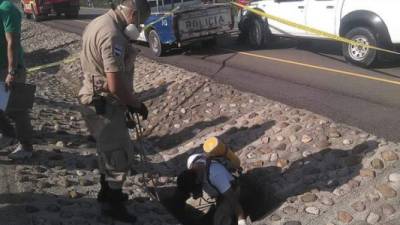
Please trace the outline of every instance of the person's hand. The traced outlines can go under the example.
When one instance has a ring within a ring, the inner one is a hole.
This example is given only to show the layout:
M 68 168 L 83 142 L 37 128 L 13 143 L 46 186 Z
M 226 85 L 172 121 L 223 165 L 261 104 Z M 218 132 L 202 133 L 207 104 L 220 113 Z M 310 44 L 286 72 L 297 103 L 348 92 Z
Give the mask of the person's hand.
M 6 87 L 7 89 L 11 89 L 13 84 L 15 81 L 15 77 L 9 74 L 8 74 L 5 80 Z
M 144 103 L 141 103 L 139 107 L 128 106 L 128 111 L 131 113 L 137 113 L 141 115 L 144 120 L 146 120 L 148 116 L 148 110 Z

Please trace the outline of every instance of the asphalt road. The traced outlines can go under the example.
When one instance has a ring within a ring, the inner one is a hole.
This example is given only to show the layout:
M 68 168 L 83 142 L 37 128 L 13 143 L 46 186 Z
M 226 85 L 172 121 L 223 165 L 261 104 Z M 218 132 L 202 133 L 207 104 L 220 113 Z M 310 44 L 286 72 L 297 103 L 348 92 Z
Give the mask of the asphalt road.
M 400 100 L 400 59 L 371 69 L 365 69 L 347 64 L 340 54 L 340 44 L 327 41 L 302 41 L 286 39 L 281 39 L 266 49 L 258 50 L 251 50 L 241 43 L 237 43 L 235 37 L 228 36 L 219 39 L 217 45 L 208 47 L 195 46 L 189 49 L 173 51 L 165 57 L 157 58 L 153 57 L 148 48 L 144 45 L 140 46 L 144 55 L 161 62 L 174 65 L 209 76 L 223 83 L 230 84 L 241 90 L 248 91 L 297 107 L 302 108 L 324 115 L 337 121 L 358 127 L 376 135 L 395 141 L 400 141 Z M 105 11 L 101 9 L 90 9 L 82 8 L 80 18 L 75 20 L 68 20 L 54 17 L 41 23 L 66 31 L 80 34 L 89 21 Z

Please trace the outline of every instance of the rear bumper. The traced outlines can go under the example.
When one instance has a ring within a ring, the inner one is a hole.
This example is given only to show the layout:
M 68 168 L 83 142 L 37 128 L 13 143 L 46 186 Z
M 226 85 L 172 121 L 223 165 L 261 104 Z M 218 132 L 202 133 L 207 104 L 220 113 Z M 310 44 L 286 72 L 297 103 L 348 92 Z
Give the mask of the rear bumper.
M 196 42 L 210 40 L 218 37 L 221 36 L 229 34 L 229 32 L 223 32 L 219 33 L 211 34 L 207 35 L 198 37 L 185 40 L 181 41 L 178 41 L 178 45 L 181 46 L 187 46 Z
M 38 7 L 39 11 L 39 14 L 49 14 L 53 12 L 66 12 L 71 10 L 75 10 L 80 8 L 79 3 L 79 1 L 61 1 L 53 3 L 53 2 L 42 5 Z

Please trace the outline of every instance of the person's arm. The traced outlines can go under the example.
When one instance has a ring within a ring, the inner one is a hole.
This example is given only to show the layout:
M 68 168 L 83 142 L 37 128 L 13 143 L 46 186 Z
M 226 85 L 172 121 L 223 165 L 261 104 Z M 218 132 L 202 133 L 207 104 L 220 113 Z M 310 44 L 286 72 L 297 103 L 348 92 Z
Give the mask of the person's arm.
M 18 43 L 19 34 L 17 33 L 11 33 L 9 32 L 5 34 L 7 45 L 7 51 L 8 69 L 8 73 L 6 77 L 5 84 L 6 82 L 7 87 L 11 87 L 13 82 L 15 81 L 15 74 L 18 63 L 18 57 L 19 41 Z
M 10 87 L 15 80 L 14 74 L 17 68 L 19 61 L 18 63 L 19 58 L 18 54 L 20 47 L 20 42 L 21 20 L 20 15 L 18 10 L 10 6 L 4 11 L 1 15 L 0 21 L 2 21 L 2 25 L 4 29 L 6 42 L 7 42 L 6 48 L 7 56 L 7 63 L 8 61 L 7 67 L 8 73 L 5 81 L 7 86 Z
M 6 33 L 5 35 L 7 43 L 7 52 L 8 66 L 8 70 L 9 72 L 16 69 L 18 64 L 18 50 L 20 46 L 19 45 L 19 34 L 17 33 Z
M 120 74 L 117 73 L 119 72 L 108 72 L 106 73 L 107 81 L 107 87 L 109 92 L 117 97 L 123 104 L 132 106 L 136 108 L 140 108 L 140 102 L 135 98 L 133 94 L 123 81 Z
M 123 78 L 124 74 L 121 74 L 123 70 L 124 66 L 124 59 L 126 48 L 124 41 L 118 36 L 114 34 L 104 34 L 100 51 L 101 51 L 103 61 L 104 65 L 104 70 L 106 74 L 107 84 L 107 88 L 109 92 L 117 97 L 123 104 L 135 107 L 137 108 L 140 107 L 140 102 L 137 101 L 132 92 L 130 87 L 128 87 Z

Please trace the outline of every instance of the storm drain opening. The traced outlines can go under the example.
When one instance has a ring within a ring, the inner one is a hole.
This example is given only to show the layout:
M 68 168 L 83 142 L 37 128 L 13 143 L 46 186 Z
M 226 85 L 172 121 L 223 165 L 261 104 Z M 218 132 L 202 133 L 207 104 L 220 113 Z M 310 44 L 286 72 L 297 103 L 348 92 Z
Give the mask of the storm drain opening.
M 186 202 L 180 199 L 176 194 L 176 186 L 169 186 L 167 187 L 158 187 L 157 192 L 159 199 L 161 203 L 168 211 L 170 213 L 183 225 L 212 225 L 212 224 L 208 217 L 207 213 L 212 206 L 213 205 L 205 202 L 206 201 L 194 200 L 191 198 Z M 155 188 L 149 188 L 149 191 L 155 196 Z
M 182 225 L 212 225 L 213 211 L 214 213 L 216 207 L 214 201 L 210 199 L 204 198 L 195 199 L 191 198 L 185 201 L 176 194 L 176 186 L 169 186 L 167 187 L 157 187 L 157 193 L 161 203 Z M 251 221 L 258 221 L 268 216 L 283 203 L 286 199 L 276 197 L 272 188 L 268 187 L 264 184 L 261 186 L 254 177 L 248 176 L 243 176 L 240 178 L 241 188 L 241 196 L 240 201 L 244 210 L 249 217 Z M 155 195 L 155 191 L 153 187 L 148 190 Z

